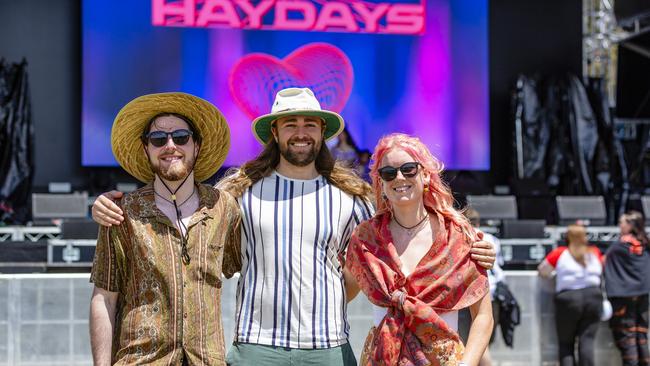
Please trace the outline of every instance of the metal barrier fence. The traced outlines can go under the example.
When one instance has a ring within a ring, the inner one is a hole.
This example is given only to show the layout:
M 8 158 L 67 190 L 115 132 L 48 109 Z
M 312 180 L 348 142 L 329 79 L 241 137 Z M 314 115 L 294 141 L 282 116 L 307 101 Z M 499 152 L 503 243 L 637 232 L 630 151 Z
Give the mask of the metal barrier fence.
M 89 300 L 93 286 L 88 282 L 89 274 L 32 274 L 28 275 L 0 275 L 0 366 L 92 365 L 89 341 L 88 322 Z M 555 365 L 557 350 L 553 312 L 552 288 L 531 271 L 506 271 L 506 280 L 521 305 L 521 325 L 515 329 L 514 349 L 505 346 L 499 334 L 491 348 L 495 366 Z M 349 306 L 348 313 L 351 330 L 350 342 L 358 358 L 372 320 L 368 302 L 361 293 Z M 596 357 L 597 365 L 620 365 L 618 352 L 613 345 L 607 323 L 602 323 L 597 336 Z M 222 310 L 226 340 L 233 338 L 236 280 L 225 280 L 223 289 Z
M 0 273 L 22 273 L 40 271 L 82 271 L 82 268 L 90 268 L 94 253 L 95 239 L 76 237 L 65 237 L 59 227 L 53 226 L 34 227 L 12 226 L 0 227 L 0 249 L 4 247 L 6 255 L 0 258 Z M 501 247 L 506 269 L 519 270 L 527 270 L 534 269 L 547 253 L 557 246 L 563 244 L 566 227 L 554 226 L 546 226 L 540 238 L 515 238 L 501 239 Z M 589 226 L 587 230 L 588 239 L 603 250 L 612 242 L 617 240 L 619 235 L 619 228 L 614 226 Z M 485 232 L 493 234 L 500 238 L 501 234 L 499 226 L 485 227 L 480 228 Z M 38 250 L 47 245 L 47 250 Z

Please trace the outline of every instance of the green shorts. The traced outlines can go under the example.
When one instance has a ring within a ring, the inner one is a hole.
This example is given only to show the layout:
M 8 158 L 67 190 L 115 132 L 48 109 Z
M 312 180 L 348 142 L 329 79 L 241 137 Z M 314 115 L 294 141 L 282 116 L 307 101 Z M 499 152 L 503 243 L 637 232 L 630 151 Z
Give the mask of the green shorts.
M 234 342 L 228 353 L 226 360 L 227 365 L 232 366 L 303 366 L 357 366 L 356 359 L 349 343 L 337 347 L 318 349 L 303 349 L 271 346 L 255 344 Z

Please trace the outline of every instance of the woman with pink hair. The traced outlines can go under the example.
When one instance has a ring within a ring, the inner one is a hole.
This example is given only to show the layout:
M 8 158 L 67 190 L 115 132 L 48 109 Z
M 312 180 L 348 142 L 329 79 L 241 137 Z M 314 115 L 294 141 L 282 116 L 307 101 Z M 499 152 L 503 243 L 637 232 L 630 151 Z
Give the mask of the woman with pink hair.
M 486 273 L 470 257 L 471 244 L 480 238 L 465 217 L 453 207 L 453 199 L 450 189 L 441 179 L 442 165 L 418 138 L 402 134 L 392 134 L 382 138 L 375 149 L 370 173 L 376 197 L 377 211 L 373 218 L 358 225 L 352 236 L 345 266 L 374 306 L 375 323 L 367 338 L 360 365 L 477 365 L 488 343 L 493 324 L 491 304 Z M 457 333 L 459 309 L 470 307 L 473 321 L 466 347 L 462 343 Z

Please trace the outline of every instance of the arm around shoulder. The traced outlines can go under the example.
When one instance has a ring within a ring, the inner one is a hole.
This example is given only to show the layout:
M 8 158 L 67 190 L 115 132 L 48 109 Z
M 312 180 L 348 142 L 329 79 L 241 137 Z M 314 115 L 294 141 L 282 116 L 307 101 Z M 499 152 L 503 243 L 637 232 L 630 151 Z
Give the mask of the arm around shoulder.
M 123 212 L 115 201 L 123 196 L 123 193 L 118 191 L 111 191 L 102 194 L 95 200 L 92 206 L 92 217 L 94 221 L 103 226 L 109 227 L 113 225 L 120 225 L 124 219 Z

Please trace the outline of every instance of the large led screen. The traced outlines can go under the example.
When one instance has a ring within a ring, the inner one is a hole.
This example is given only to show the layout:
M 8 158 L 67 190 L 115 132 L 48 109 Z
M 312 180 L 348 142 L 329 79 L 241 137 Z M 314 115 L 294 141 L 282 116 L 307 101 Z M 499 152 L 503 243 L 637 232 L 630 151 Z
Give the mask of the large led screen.
M 231 131 L 233 143 L 225 165 L 235 166 L 255 156 L 261 148 L 252 135 L 250 126 L 253 118 L 269 112 L 275 93 L 286 86 L 306 86 L 312 88 L 324 108 L 339 112 L 345 119 L 347 129 L 359 147 L 372 150 L 380 137 L 391 132 L 403 132 L 419 136 L 449 169 L 489 170 L 487 0 L 397 0 L 391 1 L 327 0 L 85 0 L 82 5 L 83 27 L 82 163 L 86 166 L 116 166 L 110 147 L 110 130 L 115 115 L 124 104 L 139 95 L 169 91 L 182 91 L 200 96 L 214 103 L 226 115 Z

